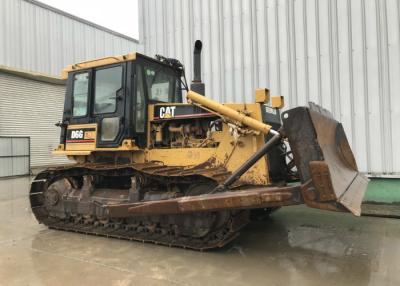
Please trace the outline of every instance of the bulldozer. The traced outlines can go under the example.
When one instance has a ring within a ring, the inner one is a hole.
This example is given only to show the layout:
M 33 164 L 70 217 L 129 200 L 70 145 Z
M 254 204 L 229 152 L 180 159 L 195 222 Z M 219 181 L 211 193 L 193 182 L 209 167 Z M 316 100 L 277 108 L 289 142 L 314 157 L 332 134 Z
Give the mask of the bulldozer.
M 61 121 L 55 124 L 61 128 L 60 143 L 52 154 L 67 157 L 75 163 L 50 168 L 38 174 L 32 182 L 30 192 L 30 205 L 37 220 L 50 228 L 199 250 L 223 247 L 236 238 L 241 230 L 255 217 L 266 215 L 281 207 L 303 204 L 316 209 L 346 212 L 359 216 L 362 199 L 369 180 L 360 173 L 342 126 L 327 110 L 315 104 L 284 110 L 284 97 L 271 96 L 267 88 L 255 90 L 255 101 L 251 103 L 219 103 L 207 97 L 201 77 L 201 41 L 196 41 L 194 48 L 194 78 L 189 88 L 186 80 L 184 67 L 178 60 L 157 55 L 153 58 L 137 53 L 99 59 L 73 64 L 64 69 L 62 75 L 67 80 L 64 109 Z

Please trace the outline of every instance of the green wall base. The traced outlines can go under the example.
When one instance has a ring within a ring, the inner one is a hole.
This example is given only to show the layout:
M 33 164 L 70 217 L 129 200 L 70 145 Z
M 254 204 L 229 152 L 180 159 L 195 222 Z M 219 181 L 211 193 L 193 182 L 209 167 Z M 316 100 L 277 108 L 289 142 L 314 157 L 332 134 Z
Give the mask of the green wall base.
M 400 218 L 400 179 L 393 179 L 373 178 L 369 183 L 366 193 L 363 200 L 362 211 L 362 215 L 366 215 L 386 217 L 391 217 Z
M 392 179 L 372 178 L 368 185 L 368 187 L 365 195 L 363 201 L 366 202 L 391 203 L 389 204 L 396 203 L 400 203 L 400 179 Z

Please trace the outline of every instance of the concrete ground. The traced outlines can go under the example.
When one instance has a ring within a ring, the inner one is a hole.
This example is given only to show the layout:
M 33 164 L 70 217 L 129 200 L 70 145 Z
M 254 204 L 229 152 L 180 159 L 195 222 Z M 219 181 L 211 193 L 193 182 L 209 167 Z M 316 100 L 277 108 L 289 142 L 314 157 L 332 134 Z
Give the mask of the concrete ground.
M 241 236 L 229 246 L 221 250 L 206 252 L 200 252 L 78 234 L 52 230 L 38 224 L 30 211 L 28 199 L 29 178 L 0 180 L 0 285 L 201 285 L 400 285 L 400 220 L 366 217 L 356 218 L 349 214 L 326 212 L 300 207 L 288 207 L 277 212 L 267 221 L 253 223 L 243 230 Z

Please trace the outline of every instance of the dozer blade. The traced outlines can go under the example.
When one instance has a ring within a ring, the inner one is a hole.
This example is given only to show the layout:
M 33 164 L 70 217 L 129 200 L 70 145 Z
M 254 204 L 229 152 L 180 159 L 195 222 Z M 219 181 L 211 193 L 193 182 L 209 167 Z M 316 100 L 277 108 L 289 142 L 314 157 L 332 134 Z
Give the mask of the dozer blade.
M 340 210 L 347 209 L 355 215 L 359 216 L 361 212 L 361 203 L 368 184 L 368 179 L 358 172 L 357 164 L 346 137 L 342 124 L 336 121 L 331 114 L 331 113 L 317 105 L 310 103 L 310 107 L 299 107 L 286 111 L 282 115 L 284 130 L 289 142 L 298 171 L 303 185 L 302 194 L 305 203 L 309 206 L 321 209 Z

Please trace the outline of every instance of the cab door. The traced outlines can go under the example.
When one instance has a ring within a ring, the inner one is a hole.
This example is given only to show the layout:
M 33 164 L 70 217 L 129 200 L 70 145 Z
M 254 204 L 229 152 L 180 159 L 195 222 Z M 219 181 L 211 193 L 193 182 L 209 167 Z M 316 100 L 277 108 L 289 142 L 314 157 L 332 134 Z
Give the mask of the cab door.
M 126 96 L 126 63 L 103 67 L 95 68 L 92 73 L 92 117 L 93 123 L 97 123 L 97 130 L 96 147 L 100 148 L 109 147 L 116 147 L 121 144 L 125 122 L 124 121 L 124 115 Z

